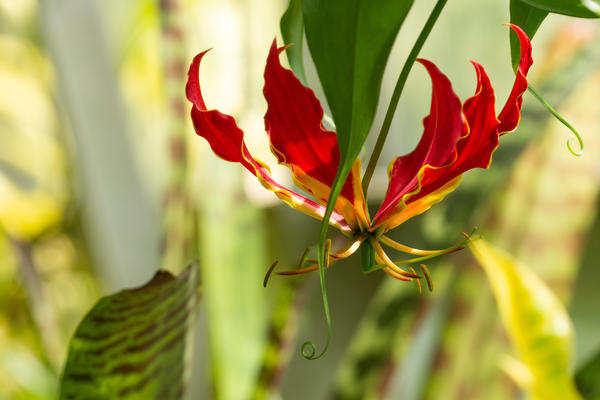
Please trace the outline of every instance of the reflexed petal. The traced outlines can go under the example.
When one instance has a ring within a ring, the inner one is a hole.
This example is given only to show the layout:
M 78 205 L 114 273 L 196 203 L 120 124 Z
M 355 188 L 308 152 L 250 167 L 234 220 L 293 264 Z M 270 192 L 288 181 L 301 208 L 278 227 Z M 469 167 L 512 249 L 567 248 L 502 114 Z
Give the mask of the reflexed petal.
M 468 127 L 468 134 L 457 140 L 455 155 L 443 166 L 428 165 L 421 167 L 416 175 L 417 184 L 405 189 L 402 198 L 393 207 L 379 212 L 374 219 L 373 226 L 380 229 L 389 230 L 410 218 L 423 212 L 442 199 L 458 186 L 461 174 L 472 168 L 486 168 L 490 165 L 493 153 L 498 146 L 499 135 L 515 129 L 519 121 L 523 94 L 527 87 L 526 75 L 532 63 L 530 41 L 518 26 L 511 25 L 521 39 L 521 58 L 517 75 L 509 99 L 498 117 L 495 114 L 495 95 L 488 76 L 480 64 L 473 62 L 477 75 L 477 88 L 475 94 L 464 103 L 463 111 Z M 402 168 L 399 159 L 394 160 L 393 168 Z
M 433 88 L 430 115 L 424 119 L 424 133 L 416 148 L 409 154 L 397 158 L 392 162 L 390 170 L 390 183 L 384 200 L 380 209 L 374 218 L 373 224 L 377 225 L 397 211 L 396 206 L 402 202 L 403 197 L 407 194 L 420 189 L 419 178 L 425 167 L 439 168 L 453 161 L 456 156 L 456 142 L 467 133 L 467 128 L 462 112 L 460 100 L 453 90 L 449 80 L 434 64 L 426 60 L 419 60 L 426 68 L 432 80 Z
M 260 161 L 253 158 L 247 148 L 243 138 L 243 132 L 237 126 L 233 117 L 222 113 L 217 110 L 207 110 L 201 91 L 199 83 L 199 64 L 206 51 L 197 55 L 190 66 L 186 88 L 186 96 L 194 105 L 191 111 L 192 120 L 196 133 L 207 140 L 215 154 L 224 159 L 231 162 L 238 162 L 256 176 L 264 187 L 272 191 L 281 199 L 292 207 L 321 220 L 324 214 L 325 207 L 280 185 L 271 178 L 268 167 Z M 334 212 L 330 220 L 330 224 L 343 231 L 350 231 L 350 228 L 340 213 Z
M 531 42 L 523 30 L 518 26 L 511 24 L 510 26 L 517 34 L 520 40 L 521 54 L 520 62 L 518 68 L 515 82 L 508 99 L 498 117 L 500 121 L 500 125 L 498 129 L 501 135 L 514 130 L 518 125 L 520 118 L 520 112 L 523 100 L 522 97 L 528 86 L 526 78 L 527 73 L 533 62 L 531 52 Z
M 265 79 L 264 94 L 268 104 L 268 109 L 265 115 L 265 127 L 270 139 L 271 148 L 280 163 L 289 167 L 292 171 L 295 182 L 302 188 L 315 196 L 322 204 L 326 204 L 332 184 L 338 169 L 340 157 L 336 133 L 325 129 L 322 124 L 323 110 L 313 91 L 302 84 L 291 71 L 282 67 L 279 60 L 279 55 L 286 47 L 278 48 L 274 40 L 268 56 L 264 75 Z M 337 211 L 343 214 L 350 225 L 355 227 L 356 214 L 360 215 L 359 219 L 366 221 L 365 203 L 360 182 L 360 163 L 350 173 L 335 207 Z

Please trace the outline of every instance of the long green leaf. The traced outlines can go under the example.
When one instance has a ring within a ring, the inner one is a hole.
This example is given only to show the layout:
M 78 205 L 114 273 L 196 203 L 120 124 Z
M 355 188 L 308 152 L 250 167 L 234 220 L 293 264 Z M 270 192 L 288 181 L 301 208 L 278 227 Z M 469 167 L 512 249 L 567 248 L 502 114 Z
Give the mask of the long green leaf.
M 575 387 L 571 371 L 573 356 L 573 327 L 565 308 L 545 284 L 524 265 L 506 253 L 492 246 L 484 240 L 480 239 L 471 243 L 470 248 L 485 272 L 492 289 L 505 328 L 517 350 L 524 364 L 522 369 L 523 373 L 517 375 L 512 368 L 513 377 L 529 392 L 532 399 L 538 400 L 565 400 L 581 398 Z M 512 366 L 521 365 L 513 362 Z
M 384 69 L 397 33 L 412 5 L 413 0 L 303 0 L 302 7 L 307 41 L 336 126 L 341 156 L 340 170 L 347 170 L 351 166 L 358 154 L 367 136 L 375 115 Z
M 530 5 L 521 0 L 510 0 L 510 20 L 512 24 L 516 24 L 526 32 L 530 39 L 534 36 L 543 21 L 549 13 L 548 11 L 537 8 Z M 516 71 L 519 62 L 520 54 L 520 44 L 516 34 L 511 28 L 510 33 L 511 59 L 513 67 Z
M 575 17 L 588 18 L 600 18 L 600 2 L 597 0 L 522 0 L 526 3 L 537 8 L 551 12 Z
M 104 284 L 111 292 L 136 283 L 141 275 L 149 279 L 157 262 L 157 252 L 148 250 L 158 248 L 157 226 L 152 208 L 135 167 L 132 144 L 128 139 L 128 126 L 117 79 L 114 73 L 97 5 L 94 1 L 65 0 L 40 0 L 39 5 L 45 43 L 53 60 L 62 99 L 65 105 L 65 110 L 73 129 L 73 143 L 77 166 L 73 171 L 78 180 L 83 202 L 82 211 L 84 228 L 91 239 L 91 251 Z
M 68 356 L 61 383 L 61 399 L 155 399 L 159 400 L 180 399 L 185 391 L 187 344 L 188 332 L 192 322 L 197 290 L 196 267 L 191 266 L 176 277 L 163 270 L 158 271 L 152 280 L 142 287 L 125 290 L 101 299 L 81 322 L 71 342 Z
M 306 82 L 303 60 L 302 58 L 304 26 L 302 12 L 302 0 L 290 0 L 288 7 L 281 19 L 280 24 L 280 28 L 285 44 L 292 45 L 286 51 L 289 63 L 292 70 L 299 79 L 304 83 Z

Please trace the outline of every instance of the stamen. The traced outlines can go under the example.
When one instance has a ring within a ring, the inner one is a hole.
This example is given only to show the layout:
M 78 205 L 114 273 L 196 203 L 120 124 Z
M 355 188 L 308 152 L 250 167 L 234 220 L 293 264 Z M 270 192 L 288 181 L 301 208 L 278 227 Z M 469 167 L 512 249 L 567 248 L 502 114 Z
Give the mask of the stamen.
M 359 234 L 353 241 L 348 242 L 345 246 L 338 250 L 338 252 L 330 254 L 330 258 L 340 259 L 347 258 L 358 250 L 362 242 L 366 239 L 367 235 L 363 234 Z
M 324 248 L 323 258 L 324 260 L 324 266 L 326 270 L 328 268 L 330 263 L 330 259 L 329 255 L 331 250 L 331 246 L 332 242 L 331 239 L 327 239 L 326 245 Z
M 284 276 L 291 275 L 298 275 L 314 271 L 318 269 L 318 264 L 314 264 L 310 266 L 305 268 L 288 271 L 285 271 L 277 272 L 277 275 L 286 275 Z
M 297 269 L 301 269 L 303 266 L 305 262 L 310 249 L 309 247 L 306 247 L 301 256 L 297 265 Z
M 377 240 L 371 237 L 369 239 L 375 251 L 375 256 L 376 262 L 381 263 L 379 264 L 384 264 L 393 271 L 399 274 L 409 278 L 414 278 L 418 279 L 422 277 L 415 274 L 411 274 L 411 273 L 397 266 L 387 255 L 383 250 L 381 246 Z
M 418 290 L 419 294 L 422 294 L 422 289 L 420 281 L 420 279 L 414 279 L 415 284 L 416 283 Z M 414 274 L 416 274 L 416 272 L 414 268 L 412 267 L 410 267 L 411 272 Z
M 397 242 L 386 236 L 381 235 L 379 239 L 382 243 L 398 251 L 419 256 L 423 256 L 437 254 L 444 252 L 445 249 L 437 250 L 425 250 L 413 248 L 402 244 Z
M 402 244 L 395 241 L 388 237 L 382 235 L 378 238 L 382 243 L 394 249 L 402 252 L 419 256 L 426 256 L 439 255 L 451 253 L 459 250 L 467 246 L 464 240 L 457 244 L 447 248 L 438 250 L 425 250 L 413 248 Z
M 278 264 L 278 260 L 274 261 L 267 271 L 265 277 L 264 276 L 263 287 L 265 287 L 266 288 L 268 281 L 272 273 L 272 272 L 277 265 Z
M 426 280 L 429 291 L 432 292 L 433 290 L 433 281 L 431 277 L 430 273 L 426 265 L 424 264 L 420 264 L 420 268 L 424 275 Z
M 348 257 L 357 251 L 361 243 L 366 239 L 366 235 L 361 234 L 355 238 L 355 240 L 349 242 L 336 253 L 330 253 L 331 249 L 331 239 L 327 241 L 325 250 L 329 257 L 324 257 L 325 261 L 325 267 L 328 268 L 329 264 Z M 297 270 L 277 272 L 278 275 L 298 275 L 318 270 L 318 261 L 314 259 L 310 259 L 306 257 L 309 249 L 307 248 L 302 255 Z M 307 261 L 313 264 L 304 268 L 299 268 Z
M 395 272 L 388 267 L 384 267 L 383 270 L 385 273 L 394 278 L 403 281 L 410 281 L 413 279 L 409 278 L 408 278 Z

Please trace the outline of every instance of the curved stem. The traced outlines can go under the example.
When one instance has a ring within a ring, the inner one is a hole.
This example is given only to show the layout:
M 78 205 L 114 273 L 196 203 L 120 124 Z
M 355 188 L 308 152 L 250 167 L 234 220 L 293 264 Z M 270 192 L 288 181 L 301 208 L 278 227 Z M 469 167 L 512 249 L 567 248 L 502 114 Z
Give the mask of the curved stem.
M 528 91 L 543 105 L 547 108 L 549 112 L 571 131 L 575 136 L 578 142 L 579 147 L 579 151 L 573 150 L 570 138 L 567 142 L 567 147 L 569 152 L 575 156 L 579 156 L 583 155 L 584 149 L 584 144 L 582 139 L 580 135 L 576 129 L 568 122 L 561 116 L 558 113 L 550 104 L 546 102 L 538 92 L 532 87 L 528 85 Z
M 380 131 L 363 178 L 363 189 L 366 198 L 369 185 L 389 131 L 393 118 L 396 109 L 402 92 L 411 69 L 416 59 L 438 18 L 447 2 L 447 0 L 438 0 L 430 15 L 412 48 L 404 64 L 399 76 L 386 113 L 385 118 Z

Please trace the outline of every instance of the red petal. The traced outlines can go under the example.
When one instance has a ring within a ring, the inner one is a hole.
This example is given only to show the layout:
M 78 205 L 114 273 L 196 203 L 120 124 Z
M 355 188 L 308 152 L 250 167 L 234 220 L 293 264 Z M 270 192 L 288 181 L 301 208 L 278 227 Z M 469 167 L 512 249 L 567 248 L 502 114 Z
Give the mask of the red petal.
M 467 131 L 461 108 L 460 100 L 453 90 L 450 81 L 432 62 L 420 59 L 419 61 L 425 66 L 432 80 L 433 88 L 430 115 L 424 119 L 424 133 L 416 148 L 410 153 L 404 156 L 396 158 L 391 166 L 389 186 L 384 200 L 380 209 L 373 220 L 373 225 L 377 225 L 394 213 L 394 209 L 406 194 L 419 188 L 419 171 L 426 166 L 437 168 L 441 167 L 454 160 L 456 152 L 456 143 Z
M 522 29 L 516 25 L 510 24 L 509 26 L 516 32 L 520 40 L 521 54 L 520 62 L 518 67 L 516 79 L 508 99 L 498 117 L 500 121 L 499 132 L 502 134 L 512 131 L 517 127 L 520 119 L 520 112 L 523 100 L 521 95 L 526 91 L 528 86 L 526 78 L 529 69 L 533 62 L 531 52 L 532 52 L 530 40 Z
M 271 148 L 280 163 L 290 168 L 298 185 L 312 194 L 322 203 L 326 202 L 339 165 L 340 156 L 336 133 L 325 129 L 322 124 L 323 110 L 313 91 L 301 83 L 291 71 L 282 67 L 279 60 L 279 55 L 284 47 L 278 49 L 275 39 L 270 48 L 264 75 L 265 79 L 264 93 L 268 106 L 265 116 L 265 127 L 270 139 Z M 352 186 L 356 182 L 360 183 L 360 174 L 353 170 L 343 186 L 340 197 L 357 206 L 359 214 L 364 205 L 361 184 Z M 336 209 L 345 214 L 348 221 L 354 212 L 351 207 L 345 213 L 343 204 L 336 204 Z M 360 189 L 358 193 L 354 193 L 356 188 Z
M 457 142 L 455 156 L 439 169 L 433 164 L 422 166 L 415 175 L 408 188 L 399 192 L 405 193 L 401 199 L 395 203 L 393 209 L 386 210 L 385 215 L 380 211 L 374 219 L 374 226 L 385 225 L 384 229 L 389 230 L 410 218 L 423 212 L 436 203 L 440 201 L 458 185 L 457 178 L 466 171 L 473 168 L 486 168 L 490 165 L 493 152 L 497 148 L 499 135 L 516 128 L 520 118 L 520 111 L 522 104 L 522 96 L 527 87 L 526 75 L 532 63 L 530 42 L 524 32 L 515 25 L 511 25 L 521 39 L 521 58 L 517 75 L 509 99 L 498 117 L 495 116 L 495 95 L 488 76 L 480 64 L 473 62 L 478 80 L 476 94 L 466 101 L 463 110 L 469 132 Z M 394 164 L 395 169 L 399 158 Z M 413 184 L 416 178 L 417 184 Z
M 247 148 L 243 138 L 243 132 L 237 126 L 233 117 L 222 113 L 217 110 L 207 110 L 201 91 L 199 83 L 199 65 L 206 51 L 197 55 L 190 66 L 186 88 L 186 96 L 193 104 L 191 115 L 196 133 L 207 140 L 215 154 L 228 161 L 240 163 L 260 180 L 262 185 L 273 192 L 290 206 L 317 218 L 322 219 L 325 207 L 280 185 L 272 179 L 267 167 L 259 161 L 253 158 Z M 350 228 L 341 215 L 334 212 L 329 223 L 344 231 L 350 231 Z

